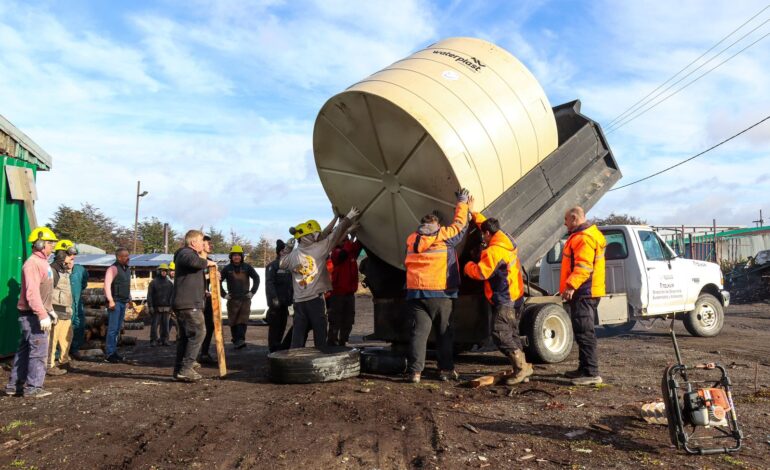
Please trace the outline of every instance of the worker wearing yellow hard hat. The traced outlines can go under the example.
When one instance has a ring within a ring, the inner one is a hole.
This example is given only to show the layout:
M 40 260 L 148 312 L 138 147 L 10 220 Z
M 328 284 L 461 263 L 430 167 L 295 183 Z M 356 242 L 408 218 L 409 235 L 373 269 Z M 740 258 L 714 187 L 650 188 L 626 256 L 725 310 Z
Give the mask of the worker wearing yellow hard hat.
M 171 261 L 168 265 L 169 272 L 168 274 L 171 281 L 174 282 L 176 266 L 174 261 Z
M 30 234 L 28 240 L 32 245 L 32 254 L 25 262 L 22 268 L 20 296 L 17 305 L 21 330 L 21 339 L 14 360 L 10 377 L 5 389 L 5 395 L 22 395 L 26 397 L 44 397 L 52 394 L 43 389 L 46 372 L 46 358 L 48 354 L 49 334 L 55 315 L 52 304 L 53 274 L 47 260 L 53 250 L 58 239 L 49 227 L 36 227 Z
M 292 242 L 283 250 L 279 264 L 280 269 L 291 271 L 293 279 L 294 319 L 291 348 L 300 348 L 305 346 L 308 331 L 312 328 L 315 348 L 321 348 L 327 346 L 327 322 L 325 301 L 322 295 L 331 289 L 330 277 L 326 265 L 326 260 L 332 248 L 338 244 L 351 230 L 360 212 L 354 206 L 345 217 L 335 216 L 323 231 L 317 221 L 310 220 L 290 228 L 289 231 L 297 242 L 298 248 L 294 249 Z M 334 227 L 339 219 L 339 224 Z
M 163 263 L 158 266 L 157 274 L 149 284 L 147 294 L 147 308 L 151 318 L 150 341 L 150 346 L 156 346 L 160 345 L 165 346 L 169 346 L 169 326 L 171 311 L 171 306 L 174 289 L 174 284 L 169 278 L 169 264 Z
M 64 368 L 56 366 L 57 349 L 59 353 L 59 365 L 68 367 L 70 358 L 69 353 L 73 335 L 72 325 L 73 307 L 73 300 L 71 280 L 71 275 L 77 250 L 73 242 L 62 238 L 54 247 L 54 260 L 51 264 L 53 279 L 52 304 L 55 316 L 51 331 L 47 375 L 63 375 L 68 371 Z
M 248 321 L 251 309 L 251 299 L 259 288 L 260 278 L 255 269 L 244 260 L 244 251 L 241 245 L 233 245 L 229 253 L 230 263 L 221 271 L 221 293 L 227 301 L 227 312 L 233 343 L 236 349 L 240 349 L 246 346 L 245 339 Z

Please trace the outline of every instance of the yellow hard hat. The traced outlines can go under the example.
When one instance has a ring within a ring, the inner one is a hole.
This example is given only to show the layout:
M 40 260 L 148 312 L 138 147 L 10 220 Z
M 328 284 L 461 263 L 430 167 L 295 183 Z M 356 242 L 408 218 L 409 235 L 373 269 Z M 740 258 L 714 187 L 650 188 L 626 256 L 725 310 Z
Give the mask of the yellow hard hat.
M 243 248 L 239 245 L 235 245 L 231 247 L 230 254 L 243 254 L 244 252 Z
M 168 269 L 171 270 L 175 270 L 175 262 L 173 261 L 171 261 L 168 266 Z
M 56 242 L 59 240 L 51 229 L 45 226 L 41 226 L 34 229 L 30 234 L 28 238 L 28 243 L 33 243 L 39 240 Z
M 74 244 L 71 240 L 64 239 L 59 241 L 55 246 L 54 251 L 66 251 L 70 254 L 77 254 L 77 250 Z
M 289 233 L 293 235 L 296 240 L 306 235 L 314 233 L 320 232 L 321 230 L 320 224 L 315 220 L 311 220 L 313 219 L 307 221 L 289 229 Z
M 169 265 L 165 263 L 163 263 L 159 265 L 158 270 L 169 270 Z

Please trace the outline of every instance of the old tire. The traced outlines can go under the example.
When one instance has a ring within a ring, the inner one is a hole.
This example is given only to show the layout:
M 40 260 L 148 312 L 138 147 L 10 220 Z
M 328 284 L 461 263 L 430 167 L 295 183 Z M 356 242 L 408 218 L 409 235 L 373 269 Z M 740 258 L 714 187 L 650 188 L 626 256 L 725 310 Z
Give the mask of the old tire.
M 701 294 L 697 299 L 695 303 L 695 308 L 691 311 L 686 313 L 683 320 L 684 326 L 691 335 L 701 337 L 712 337 L 717 335 L 721 332 L 724 322 L 724 311 L 720 302 L 712 294 Z
M 558 363 L 567 358 L 571 351 L 573 342 L 573 334 L 570 317 L 564 309 L 559 304 L 543 304 L 532 308 L 527 313 L 528 317 L 526 323 L 529 331 L 525 330 L 529 340 L 528 352 L 534 361 L 545 363 Z
M 360 354 L 361 371 L 366 373 L 386 375 L 397 375 L 405 372 L 407 365 L 407 359 L 405 355 L 393 351 L 389 348 L 381 347 L 365 348 Z
M 320 350 L 313 348 L 302 348 L 279 351 L 268 354 L 269 376 L 271 381 L 275 383 L 292 384 L 303 384 L 336 381 L 358 376 L 360 372 L 360 350 L 353 348 L 336 347 Z

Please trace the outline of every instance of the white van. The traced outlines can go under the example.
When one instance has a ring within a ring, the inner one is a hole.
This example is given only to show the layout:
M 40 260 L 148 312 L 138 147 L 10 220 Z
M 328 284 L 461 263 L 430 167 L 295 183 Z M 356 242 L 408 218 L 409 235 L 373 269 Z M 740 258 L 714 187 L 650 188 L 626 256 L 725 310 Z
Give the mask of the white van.
M 251 310 L 249 318 L 251 320 L 264 320 L 268 309 L 266 297 L 266 293 L 265 282 L 266 284 L 265 268 L 255 267 L 255 269 L 260 279 L 260 283 L 257 291 L 251 299 Z M 227 318 L 227 301 L 222 298 L 222 319 Z M 250 289 L 253 284 L 250 279 Z

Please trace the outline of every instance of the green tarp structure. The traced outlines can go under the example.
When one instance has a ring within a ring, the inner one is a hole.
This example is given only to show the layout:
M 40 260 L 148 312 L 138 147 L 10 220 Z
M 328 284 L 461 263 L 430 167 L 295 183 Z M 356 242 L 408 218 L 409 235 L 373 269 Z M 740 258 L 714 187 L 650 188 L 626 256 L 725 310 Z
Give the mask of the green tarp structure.
M 21 269 L 24 262 L 31 253 L 30 247 L 26 240 L 31 229 L 23 201 L 15 200 L 11 197 L 7 167 L 19 167 L 31 169 L 35 178 L 39 170 L 50 170 L 52 158 L 25 135 L 0 115 L 0 160 L 2 165 L 0 175 L 0 358 L 14 354 L 18 346 L 20 330 L 18 320 L 18 311 L 16 307 L 20 293 Z

